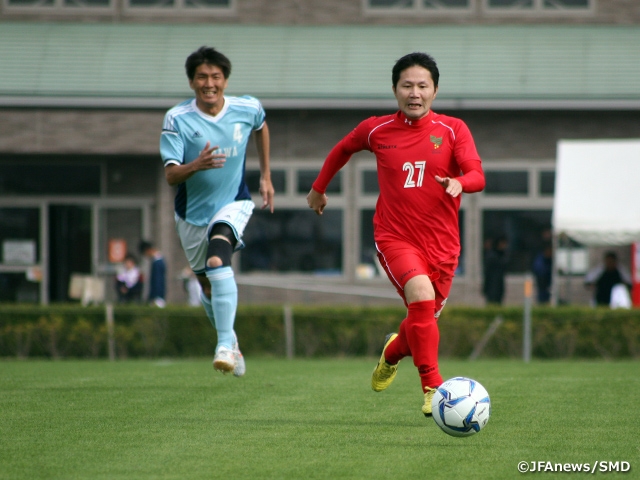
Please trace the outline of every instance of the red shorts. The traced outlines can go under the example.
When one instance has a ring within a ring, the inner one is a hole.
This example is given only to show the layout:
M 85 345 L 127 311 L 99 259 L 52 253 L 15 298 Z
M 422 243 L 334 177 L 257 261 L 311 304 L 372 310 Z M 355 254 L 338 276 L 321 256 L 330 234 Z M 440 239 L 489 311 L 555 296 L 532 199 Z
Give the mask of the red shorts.
M 404 287 L 409 280 L 418 275 L 427 275 L 431 281 L 435 292 L 436 318 L 438 317 L 447 300 L 450 291 L 458 261 L 457 255 L 439 264 L 433 264 L 429 262 L 423 252 L 410 244 L 398 241 L 390 241 L 388 242 L 377 242 L 376 247 L 378 251 L 377 256 L 389 278 L 406 304 L 406 299 L 404 295 Z

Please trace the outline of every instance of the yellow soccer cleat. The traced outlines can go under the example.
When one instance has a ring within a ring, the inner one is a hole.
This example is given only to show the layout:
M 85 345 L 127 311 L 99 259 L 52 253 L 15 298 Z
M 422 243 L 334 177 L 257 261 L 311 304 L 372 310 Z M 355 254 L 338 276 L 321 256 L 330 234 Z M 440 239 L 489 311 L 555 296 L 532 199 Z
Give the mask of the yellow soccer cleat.
M 425 387 L 424 401 L 424 405 L 422 407 L 422 411 L 425 417 L 432 417 L 432 400 L 434 395 L 437 390 L 436 388 Z
M 395 365 L 388 364 L 385 360 L 384 353 L 388 345 L 397 337 L 397 333 L 391 333 L 385 339 L 385 344 L 379 361 L 372 374 L 371 383 L 373 391 L 379 392 L 385 390 L 392 382 L 396 375 L 399 362 Z

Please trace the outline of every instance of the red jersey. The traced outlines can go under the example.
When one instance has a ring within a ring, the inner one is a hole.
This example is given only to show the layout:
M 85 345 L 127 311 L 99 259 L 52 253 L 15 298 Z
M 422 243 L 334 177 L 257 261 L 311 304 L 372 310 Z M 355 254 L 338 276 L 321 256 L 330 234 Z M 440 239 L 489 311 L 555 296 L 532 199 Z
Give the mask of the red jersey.
M 411 243 L 424 252 L 430 263 L 438 264 L 460 254 L 458 212 L 462 196 L 452 198 L 436 180 L 434 176 L 456 178 L 461 184 L 465 193 L 479 192 L 484 188 L 485 180 L 479 156 L 469 129 L 462 120 L 430 111 L 426 116 L 418 120 L 409 119 L 400 110 L 396 114 L 366 119 L 336 145 L 329 154 L 313 186 L 314 190 L 324 194 L 330 181 L 356 151 L 369 150 L 375 154 L 380 192 L 374 217 L 374 236 L 376 243 L 385 240 L 397 240 Z

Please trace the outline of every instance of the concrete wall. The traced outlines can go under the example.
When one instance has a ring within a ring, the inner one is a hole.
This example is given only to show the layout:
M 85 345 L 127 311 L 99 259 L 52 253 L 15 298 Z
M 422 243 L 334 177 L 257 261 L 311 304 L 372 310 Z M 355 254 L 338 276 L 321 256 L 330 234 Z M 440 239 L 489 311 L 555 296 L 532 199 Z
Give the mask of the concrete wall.
M 0 109 L 0 153 L 60 153 L 158 155 L 159 137 L 164 111 L 72 110 Z M 554 159 L 556 154 L 556 141 L 561 139 L 636 138 L 640 131 L 640 112 L 636 111 L 457 111 L 440 111 L 434 104 L 434 110 L 462 118 L 471 129 L 481 156 L 485 159 L 512 159 L 525 158 Z M 323 159 L 333 145 L 361 121 L 369 116 L 390 113 L 382 110 L 333 111 L 313 110 L 266 110 L 272 141 L 272 158 L 280 160 Z M 255 154 L 252 147 L 249 154 Z

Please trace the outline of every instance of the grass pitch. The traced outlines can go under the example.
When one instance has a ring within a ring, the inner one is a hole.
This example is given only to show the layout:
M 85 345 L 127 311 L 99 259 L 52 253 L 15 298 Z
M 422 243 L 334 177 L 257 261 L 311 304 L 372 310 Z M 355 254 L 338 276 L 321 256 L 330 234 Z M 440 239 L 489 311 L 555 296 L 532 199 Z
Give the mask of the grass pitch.
M 429 478 L 506 479 L 519 478 L 518 462 L 583 463 L 602 461 L 625 461 L 631 464 L 630 479 L 640 471 L 638 428 L 640 383 L 639 362 L 534 362 L 527 364 L 513 360 L 467 361 L 443 361 L 440 368 L 445 378 L 462 375 L 479 380 L 487 389 L 492 399 L 492 417 L 483 431 L 469 438 L 450 438 L 420 412 L 422 398 L 417 372 L 408 358 L 401 363 L 395 382 L 384 392 L 376 393 L 370 389 L 370 375 L 377 359 L 335 359 L 293 360 L 249 357 L 246 376 L 240 379 L 212 371 L 211 359 L 139 361 L 0 361 L 0 479 L 361 479 L 424 479 Z M 568 473 L 539 473 L 546 478 L 567 478 Z

